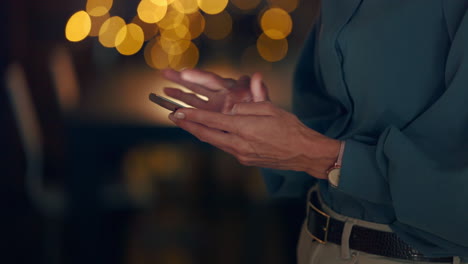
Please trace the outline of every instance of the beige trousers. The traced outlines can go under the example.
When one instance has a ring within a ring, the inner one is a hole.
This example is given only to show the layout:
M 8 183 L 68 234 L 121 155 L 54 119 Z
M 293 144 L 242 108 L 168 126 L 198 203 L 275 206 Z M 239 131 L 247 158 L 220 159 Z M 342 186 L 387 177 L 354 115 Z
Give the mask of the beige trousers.
M 392 232 L 388 225 L 378 224 L 344 216 L 336 213 L 322 203 L 323 210 L 331 217 L 345 222 L 341 245 L 338 245 L 331 243 L 322 244 L 312 238 L 308 233 L 304 224 L 301 232 L 297 249 L 298 264 L 383 264 L 394 264 L 403 263 L 426 264 L 435 264 L 433 262 L 409 261 L 384 257 L 350 249 L 348 241 L 353 226 L 356 225 L 381 231 Z M 456 264 L 461 264 L 459 257 L 454 257 L 451 263 Z

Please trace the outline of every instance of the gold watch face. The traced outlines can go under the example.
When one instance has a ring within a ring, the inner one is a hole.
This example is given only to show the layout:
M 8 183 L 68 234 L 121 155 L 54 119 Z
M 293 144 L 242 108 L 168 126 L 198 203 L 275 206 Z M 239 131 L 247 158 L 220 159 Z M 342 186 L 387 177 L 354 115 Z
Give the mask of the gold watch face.
M 340 168 L 335 168 L 331 170 L 328 175 L 328 178 L 331 185 L 336 187 L 337 186 L 338 186 L 340 175 Z

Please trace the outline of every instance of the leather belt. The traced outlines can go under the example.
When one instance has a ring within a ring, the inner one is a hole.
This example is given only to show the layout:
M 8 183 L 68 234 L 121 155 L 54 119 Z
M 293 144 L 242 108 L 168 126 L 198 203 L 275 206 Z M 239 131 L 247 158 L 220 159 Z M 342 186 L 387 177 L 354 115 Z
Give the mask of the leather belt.
M 453 257 L 435 258 L 427 257 L 400 239 L 395 233 L 380 231 L 360 226 L 354 225 L 349 240 L 349 248 L 371 254 L 392 258 L 415 261 L 438 262 L 445 262 L 452 263 Z M 307 227 L 309 235 L 319 242 L 324 244 L 328 242 L 341 245 L 341 238 L 345 222 L 332 218 L 322 210 L 318 197 L 318 193 L 315 191 L 310 194 L 307 209 Z

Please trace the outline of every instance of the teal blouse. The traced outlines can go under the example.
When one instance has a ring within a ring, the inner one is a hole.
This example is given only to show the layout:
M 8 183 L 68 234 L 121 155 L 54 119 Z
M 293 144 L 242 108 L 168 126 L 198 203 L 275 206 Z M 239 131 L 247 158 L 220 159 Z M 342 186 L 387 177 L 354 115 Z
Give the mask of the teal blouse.
M 316 24 L 305 46 L 297 68 L 294 86 L 294 112 L 310 127 L 328 136 L 346 141 L 339 188 L 330 187 L 326 181 L 319 181 L 324 201 L 335 210 L 345 215 L 370 221 L 388 224 L 404 240 L 429 256 L 468 256 L 468 0 L 323 0 L 320 20 Z M 311 176 L 293 172 L 266 170 L 266 183 L 271 191 L 280 195 L 302 194 L 315 181 Z

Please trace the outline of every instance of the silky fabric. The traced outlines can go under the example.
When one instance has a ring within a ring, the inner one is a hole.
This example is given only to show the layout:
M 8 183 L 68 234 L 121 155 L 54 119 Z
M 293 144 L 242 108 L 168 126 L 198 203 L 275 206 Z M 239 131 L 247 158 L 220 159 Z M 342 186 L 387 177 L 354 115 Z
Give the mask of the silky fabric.
M 339 186 L 335 188 L 330 187 L 327 181 L 319 180 L 324 201 L 336 212 L 353 218 L 389 225 L 396 234 L 407 243 L 429 257 L 468 256 L 468 106 L 468 0 L 323 0 L 319 18 L 306 42 L 298 64 L 294 81 L 293 112 L 309 127 L 329 137 L 346 141 Z M 273 170 L 264 170 L 268 191 L 281 196 L 304 196 L 308 188 L 318 180 L 305 173 Z

